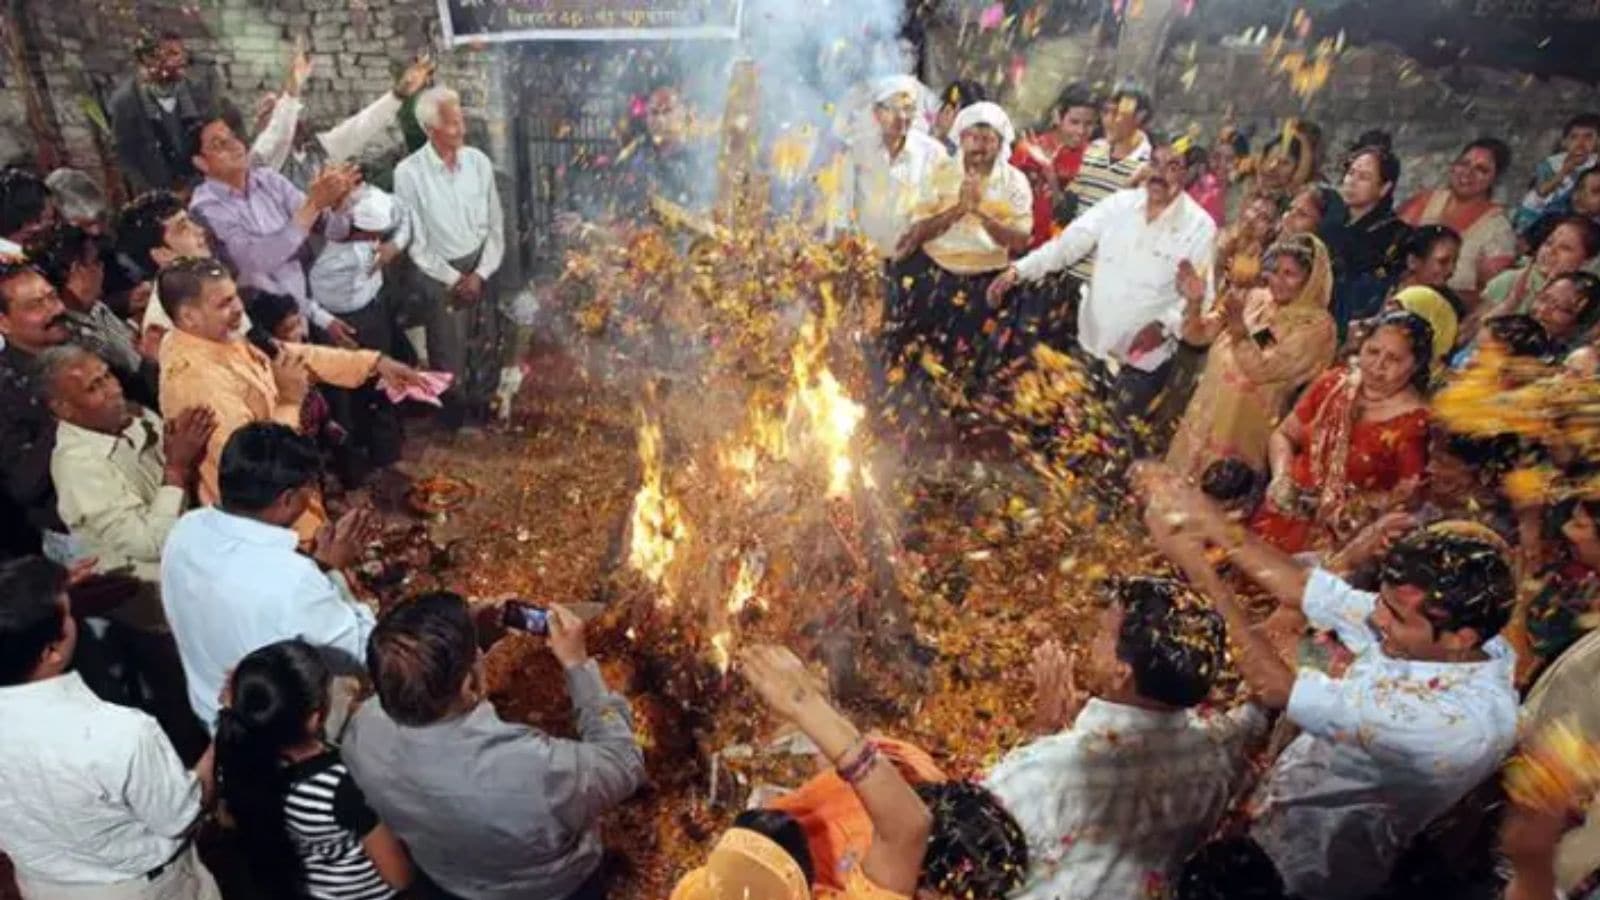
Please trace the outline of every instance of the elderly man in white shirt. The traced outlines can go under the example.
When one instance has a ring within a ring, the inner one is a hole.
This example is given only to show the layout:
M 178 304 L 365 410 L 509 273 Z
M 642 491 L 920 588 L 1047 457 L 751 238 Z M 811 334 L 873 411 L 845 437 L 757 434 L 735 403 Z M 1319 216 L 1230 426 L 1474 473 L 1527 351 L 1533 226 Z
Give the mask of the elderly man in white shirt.
M 841 180 L 838 229 L 857 228 L 872 244 L 882 259 L 891 260 L 900 241 L 911 224 L 919 193 L 935 166 L 949 157 L 942 144 L 927 134 L 918 112 L 918 97 L 927 90 L 912 76 L 893 76 L 874 86 L 872 113 L 876 132 L 855 134 L 845 159 Z
M 212 756 L 208 749 L 193 771 L 186 770 L 155 721 L 140 711 L 100 701 L 69 668 L 76 648 L 77 627 L 68 605 L 66 571 L 39 557 L 27 557 L 0 564 L 0 644 L 8 651 L 0 657 L 0 720 L 5 722 L 5 739 L 0 743 L 0 847 L 13 863 L 22 896 L 34 900 L 221 900 L 217 884 L 197 856 L 190 835 L 213 791 Z
M 1283 712 L 1301 732 L 1266 773 L 1250 806 L 1254 815 L 1247 835 L 1210 844 L 1189 861 L 1179 886 L 1178 898 L 1295 897 L 1307 900 L 1357 900 L 1380 890 L 1410 839 L 1495 772 L 1516 741 L 1518 696 L 1514 683 L 1515 652 L 1498 634 L 1508 621 L 1517 592 L 1507 546 L 1497 535 L 1477 523 L 1449 521 L 1405 532 L 1414 522 L 1400 513 L 1333 558 L 1332 565 L 1353 569 L 1378 556 L 1378 594 L 1356 590 L 1329 570 L 1311 570 L 1235 525 L 1215 504 L 1169 469 L 1150 465 L 1138 478 L 1149 501 L 1145 520 L 1162 548 L 1214 602 L 1228 623 L 1240 671 L 1263 705 Z M 1287 664 L 1212 567 L 1206 544 L 1222 548 L 1236 567 L 1317 628 L 1331 630 L 1354 658 L 1341 673 Z
M 1079 693 L 1065 654 L 1052 641 L 1034 655 L 1038 693 L 1035 726 L 1047 735 L 1008 754 L 983 781 L 1028 836 L 1029 874 L 1022 888 L 1008 895 L 1013 900 L 1090 900 L 1154 896 L 1174 880 L 1185 858 L 1206 838 L 1225 812 L 1246 771 L 1247 745 L 1265 736 L 1266 717 L 1252 704 L 1210 711 L 1195 708 L 1207 699 L 1225 662 L 1224 622 L 1184 585 L 1169 579 L 1139 578 L 1116 584 L 1089 652 L 1089 667 L 1097 696 Z
M 499 382 L 504 343 L 495 278 L 505 254 L 504 220 L 492 162 L 482 151 L 464 144 L 466 127 L 458 94 L 446 88 L 433 87 L 417 98 L 416 114 L 430 141 L 398 164 L 394 173 L 395 194 L 417 217 L 409 254 L 420 271 L 429 364 L 456 376 L 451 389 L 441 398 L 445 405 L 443 424 L 450 429 L 487 422 L 490 400 Z
M 371 510 L 357 509 L 321 531 L 311 557 L 297 553 L 298 538 L 290 526 L 304 512 L 317 490 L 321 464 L 315 442 L 280 423 L 260 422 L 244 425 L 229 438 L 221 457 L 220 506 L 194 510 L 183 516 L 172 530 L 165 547 L 161 569 L 161 597 L 182 658 L 191 706 L 204 724 L 214 731 L 218 697 L 228 671 L 245 655 L 273 641 L 299 637 L 326 651 L 338 672 L 357 673 L 376 617 L 331 574 L 354 563 L 379 523 Z
M 1184 191 L 1185 162 L 1167 140 L 1153 141 L 1150 173 L 1142 187 L 1116 192 L 1075 220 L 1063 232 L 1016 263 L 992 282 L 987 293 L 994 306 L 1019 282 L 1034 283 L 1095 253 L 1094 275 L 1079 306 L 1078 336 L 1082 348 L 1099 362 L 1116 367 L 1114 393 L 1118 410 L 1128 416 L 1145 416 L 1163 388 L 1182 325 L 1186 296 L 1207 294 L 1212 288 L 1198 273 L 1208 271 L 1216 237 L 1215 221 Z

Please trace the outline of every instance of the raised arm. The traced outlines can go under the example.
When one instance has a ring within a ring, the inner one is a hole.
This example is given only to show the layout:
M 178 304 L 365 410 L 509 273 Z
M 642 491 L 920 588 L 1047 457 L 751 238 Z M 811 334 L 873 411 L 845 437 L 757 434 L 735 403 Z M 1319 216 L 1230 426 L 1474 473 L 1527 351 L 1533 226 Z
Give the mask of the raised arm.
M 1206 554 L 1205 538 L 1183 528 L 1185 516 L 1158 498 L 1152 498 L 1146 510 L 1145 521 L 1154 542 L 1168 558 L 1183 571 L 1194 588 L 1210 599 L 1227 624 L 1228 635 L 1236 650 L 1235 662 L 1244 678 L 1263 705 L 1272 710 L 1286 709 L 1295 683 L 1296 671 L 1285 663 L 1270 640 L 1256 629 L 1231 588 L 1218 574 Z
M 893 764 L 888 764 L 856 727 L 830 704 L 803 665 L 788 649 L 772 646 L 756 646 L 742 655 L 742 672 L 770 709 L 800 727 L 852 787 L 868 814 L 873 827 L 873 840 L 862 862 L 862 871 L 873 884 L 884 890 L 909 896 L 915 892 L 932 820 L 930 812 Z
M 1274 596 L 1282 604 L 1298 610 L 1301 606 L 1309 576 L 1308 569 L 1277 548 L 1259 539 L 1247 529 L 1232 522 L 1212 500 L 1163 464 L 1145 463 L 1139 466 L 1134 476 L 1136 488 L 1152 507 L 1159 506 L 1163 529 L 1172 529 L 1186 535 L 1198 537 L 1224 549 L 1242 572 Z
M 544 794 L 559 820 L 574 831 L 587 830 L 601 814 L 631 796 L 644 781 L 644 759 L 633 731 L 631 710 L 626 700 L 608 689 L 595 662 L 588 656 L 582 620 L 562 606 L 553 606 L 549 612 L 551 652 L 563 666 L 570 696 L 578 718 L 579 741 L 552 741 L 543 783 Z

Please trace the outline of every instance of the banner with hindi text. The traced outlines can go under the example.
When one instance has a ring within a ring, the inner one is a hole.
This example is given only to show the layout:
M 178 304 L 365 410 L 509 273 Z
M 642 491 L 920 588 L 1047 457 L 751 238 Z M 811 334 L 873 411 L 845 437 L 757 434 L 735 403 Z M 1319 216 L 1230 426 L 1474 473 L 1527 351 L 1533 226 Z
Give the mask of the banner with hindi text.
M 552 40 L 623 40 L 732 39 L 738 36 L 743 0 L 438 0 L 444 35 L 450 44 Z

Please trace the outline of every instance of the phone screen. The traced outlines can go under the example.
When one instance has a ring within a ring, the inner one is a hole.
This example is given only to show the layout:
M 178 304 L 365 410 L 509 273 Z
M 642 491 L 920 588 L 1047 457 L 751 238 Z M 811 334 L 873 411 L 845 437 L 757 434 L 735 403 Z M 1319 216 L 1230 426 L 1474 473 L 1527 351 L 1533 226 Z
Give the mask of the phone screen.
M 504 603 L 502 623 L 505 627 L 535 635 L 548 635 L 548 609 L 523 600 L 509 600 Z

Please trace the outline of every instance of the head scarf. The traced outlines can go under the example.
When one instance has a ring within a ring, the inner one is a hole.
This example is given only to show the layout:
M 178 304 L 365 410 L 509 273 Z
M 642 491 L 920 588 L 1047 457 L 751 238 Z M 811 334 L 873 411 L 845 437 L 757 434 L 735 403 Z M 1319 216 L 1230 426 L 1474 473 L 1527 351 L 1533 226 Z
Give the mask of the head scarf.
M 1445 297 L 1433 288 L 1424 286 L 1413 286 L 1400 291 L 1395 296 L 1395 300 L 1401 309 L 1419 316 L 1430 324 L 1432 331 L 1432 358 L 1435 369 L 1442 365 L 1456 341 L 1459 327 L 1459 318 L 1454 308 Z
M 1002 146 L 996 161 L 1002 163 L 1011 158 L 1013 143 L 1015 139 L 1015 130 L 1008 115 L 1003 108 L 993 102 L 983 101 L 964 107 L 956 117 L 951 128 L 951 133 L 958 142 L 960 137 L 967 129 L 979 125 L 991 126 L 1001 136 Z
M 1246 325 L 1251 334 L 1272 326 L 1281 335 L 1302 328 L 1314 327 L 1329 317 L 1328 308 L 1334 281 L 1330 255 L 1324 243 L 1314 235 L 1302 234 L 1283 239 L 1272 245 L 1262 256 L 1288 255 L 1295 258 L 1307 269 L 1307 279 L 1297 295 L 1287 304 L 1279 305 L 1269 299 L 1264 302 L 1252 302 L 1246 311 Z
M 800 866 L 780 845 L 763 835 L 745 828 L 729 828 L 711 851 L 705 866 L 690 872 L 681 879 L 670 896 L 672 900 L 809 900 L 812 895 Z

